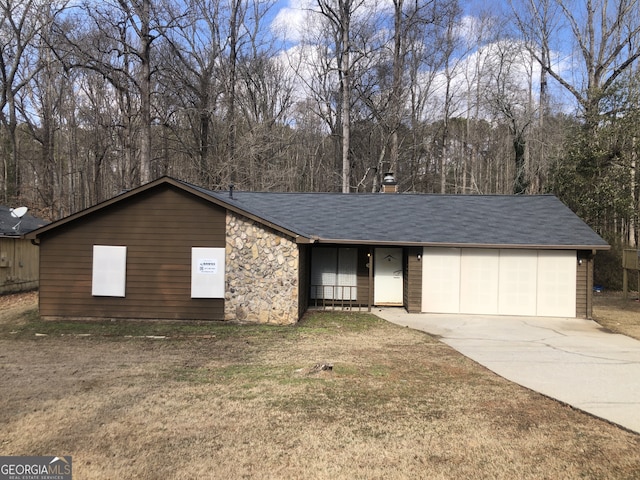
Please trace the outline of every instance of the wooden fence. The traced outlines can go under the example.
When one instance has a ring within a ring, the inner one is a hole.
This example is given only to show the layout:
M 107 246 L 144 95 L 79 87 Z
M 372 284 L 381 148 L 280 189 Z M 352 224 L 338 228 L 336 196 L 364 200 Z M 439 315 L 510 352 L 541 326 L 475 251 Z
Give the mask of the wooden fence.
M 623 295 L 624 299 L 628 298 L 629 287 L 628 274 L 629 270 L 634 270 L 639 272 L 638 277 L 638 293 L 640 296 L 640 250 L 632 249 L 625 249 L 623 252 Z
M 27 240 L 17 237 L 0 237 L 0 294 L 32 290 L 38 288 L 39 282 L 39 248 Z

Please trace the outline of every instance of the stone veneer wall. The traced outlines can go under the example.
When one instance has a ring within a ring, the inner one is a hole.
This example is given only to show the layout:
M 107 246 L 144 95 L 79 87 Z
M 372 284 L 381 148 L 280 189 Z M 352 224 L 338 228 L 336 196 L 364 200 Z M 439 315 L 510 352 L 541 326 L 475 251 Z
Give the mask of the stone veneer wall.
M 298 279 L 299 257 L 298 247 L 295 242 L 271 229 L 247 218 L 227 211 L 226 222 L 226 255 L 225 320 L 259 323 L 286 324 L 296 323 L 298 319 L 298 295 L 299 283 Z

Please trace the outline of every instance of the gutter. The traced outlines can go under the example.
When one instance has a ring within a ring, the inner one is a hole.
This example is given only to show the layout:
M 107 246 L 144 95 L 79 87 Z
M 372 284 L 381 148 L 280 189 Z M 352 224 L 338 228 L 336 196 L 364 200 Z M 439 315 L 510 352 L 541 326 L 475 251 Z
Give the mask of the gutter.
M 460 248 L 523 249 L 550 250 L 590 250 L 594 252 L 598 250 L 611 250 L 611 245 L 561 245 L 539 244 L 494 244 L 472 243 L 434 242 L 404 241 L 380 241 L 321 238 L 315 237 L 309 243 L 356 245 L 387 246 L 403 246 L 408 247 L 412 246 L 456 248 Z
M 299 244 L 309 244 L 320 243 L 318 237 L 316 236 L 307 237 L 305 236 L 297 235 L 296 238 L 296 243 Z

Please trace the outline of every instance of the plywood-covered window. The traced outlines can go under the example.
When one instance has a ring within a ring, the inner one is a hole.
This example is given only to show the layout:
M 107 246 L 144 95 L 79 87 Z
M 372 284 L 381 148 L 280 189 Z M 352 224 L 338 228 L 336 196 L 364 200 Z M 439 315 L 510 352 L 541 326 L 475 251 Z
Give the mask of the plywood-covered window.
M 124 297 L 126 284 L 126 268 L 127 246 L 119 246 L 94 245 L 93 250 L 92 279 L 92 296 L 101 296 Z
M 311 267 L 311 299 L 357 300 L 357 248 L 343 248 L 323 247 L 313 249 Z

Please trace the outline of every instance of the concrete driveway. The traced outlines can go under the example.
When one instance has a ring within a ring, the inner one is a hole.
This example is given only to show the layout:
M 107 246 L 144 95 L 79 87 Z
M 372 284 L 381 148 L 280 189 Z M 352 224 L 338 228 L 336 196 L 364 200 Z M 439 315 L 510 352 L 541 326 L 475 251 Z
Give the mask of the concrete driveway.
M 409 314 L 401 308 L 374 309 L 375 314 L 388 321 L 439 336 L 441 340 L 469 358 L 511 381 L 631 430 L 640 433 L 640 341 L 622 335 L 609 333 L 593 321 L 580 319 L 529 317 L 472 316 L 437 314 Z

